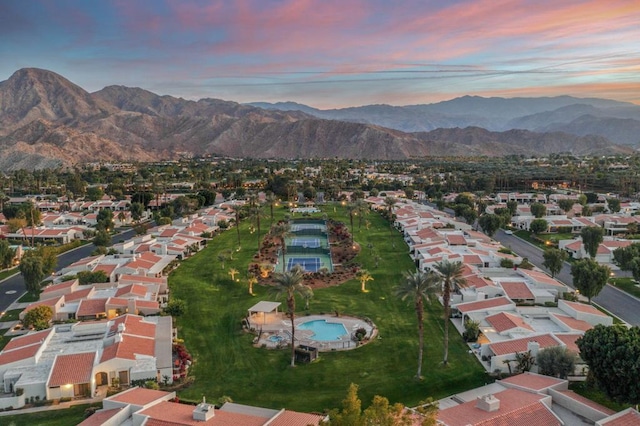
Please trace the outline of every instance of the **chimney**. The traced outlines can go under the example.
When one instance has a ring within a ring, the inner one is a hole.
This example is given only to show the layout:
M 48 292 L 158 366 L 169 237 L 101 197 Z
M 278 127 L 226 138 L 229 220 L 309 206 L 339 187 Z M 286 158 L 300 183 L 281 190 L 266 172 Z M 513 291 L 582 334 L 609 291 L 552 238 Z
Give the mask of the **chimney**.
M 205 397 L 203 396 L 202 402 L 196 406 L 192 413 L 193 413 L 193 419 L 197 421 L 207 421 L 215 416 L 214 410 L 214 406 L 210 404 L 206 403 Z
M 527 348 L 529 352 L 530 350 L 531 356 L 536 357 L 538 354 L 540 349 L 540 345 L 538 342 L 534 341 L 531 341 L 527 342 Z
M 484 411 L 489 412 L 494 412 L 499 410 L 500 406 L 500 401 L 492 394 L 486 394 L 488 395 L 479 396 L 477 399 L 476 407 Z

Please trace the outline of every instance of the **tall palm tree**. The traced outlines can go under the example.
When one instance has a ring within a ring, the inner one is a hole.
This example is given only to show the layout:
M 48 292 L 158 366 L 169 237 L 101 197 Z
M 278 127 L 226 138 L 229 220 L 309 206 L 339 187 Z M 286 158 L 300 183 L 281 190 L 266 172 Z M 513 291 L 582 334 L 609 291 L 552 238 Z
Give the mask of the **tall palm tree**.
M 242 205 L 235 204 L 231 206 L 231 209 L 234 214 L 235 218 L 235 224 L 237 231 L 237 240 L 238 246 L 239 248 L 241 244 L 240 241 L 240 227 L 239 229 L 240 223 L 240 215 L 242 211 L 243 207 Z
M 310 287 L 304 284 L 304 276 L 302 268 L 294 267 L 292 270 L 281 273 L 275 273 L 273 277 L 274 279 L 274 286 L 270 287 L 270 292 L 275 298 L 279 298 L 283 293 L 286 297 L 287 305 L 287 311 L 290 318 L 291 326 L 291 367 L 295 366 L 295 296 L 298 295 L 309 298 L 313 293 Z
M 281 244 L 282 262 L 282 269 L 283 273 L 286 269 L 285 260 L 286 247 L 285 240 L 289 234 L 291 229 L 289 222 L 281 222 L 272 227 L 271 231 L 271 235 L 275 238 L 279 239 Z
M 269 206 L 270 210 L 270 225 L 273 225 L 274 215 L 274 205 L 276 205 L 277 201 L 276 197 L 272 192 L 268 192 L 265 199 L 267 205 Z
M 348 215 L 349 213 L 350 223 L 351 241 L 352 245 L 354 240 L 353 237 L 355 230 L 353 224 L 353 216 L 357 214 L 358 210 L 357 206 L 354 204 L 351 204 L 351 203 L 346 206 Z
M 448 345 L 449 343 L 448 334 L 450 311 L 450 307 L 451 291 L 466 285 L 466 280 L 462 277 L 463 265 L 461 261 L 453 262 L 447 260 L 436 263 L 435 270 L 441 275 L 442 283 L 442 294 L 444 309 L 444 352 L 443 363 L 446 367 L 448 363 Z
M 263 215 L 261 205 L 258 203 L 254 205 L 249 208 L 249 214 L 252 220 L 255 221 L 258 235 L 257 236 L 258 251 L 260 251 L 261 224 L 261 219 Z
M 389 220 L 390 232 L 390 237 L 392 237 L 393 233 L 392 228 L 393 230 L 393 209 L 397 201 L 394 197 L 385 197 L 384 202 L 384 203 L 387 208 L 387 219 Z M 395 248 L 395 244 L 394 242 L 394 246 Z
M 423 322 L 424 312 L 424 301 L 429 301 L 436 294 L 439 289 L 439 278 L 435 273 L 431 272 L 416 271 L 412 273 L 408 271 L 404 273 L 404 281 L 395 288 L 395 295 L 404 300 L 409 299 L 409 301 L 414 303 L 414 308 L 417 316 L 419 339 L 418 366 L 416 377 L 417 381 L 421 379 L 424 341 L 424 326 Z

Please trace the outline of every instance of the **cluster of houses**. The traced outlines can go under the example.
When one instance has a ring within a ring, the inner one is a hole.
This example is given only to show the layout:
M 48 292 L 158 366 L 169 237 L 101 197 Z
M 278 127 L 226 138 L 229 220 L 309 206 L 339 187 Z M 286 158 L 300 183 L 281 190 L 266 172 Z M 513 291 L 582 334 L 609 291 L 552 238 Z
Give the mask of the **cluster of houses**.
M 147 234 L 113 245 L 116 254 L 92 256 L 63 268 L 40 296 L 40 300 L 29 305 L 20 316 L 41 305 L 50 306 L 58 326 L 16 337 L 0 352 L 0 384 L 4 393 L 0 398 L 0 408 L 19 408 L 36 399 L 53 399 L 94 396 L 114 384 L 129 385 L 149 380 L 170 383 L 182 373 L 177 371 L 173 344 L 176 334 L 171 317 L 158 315 L 169 299 L 166 273 L 176 261 L 199 251 L 207 241 L 202 235 L 215 233 L 220 223 L 234 219 L 224 204 L 150 230 Z M 412 258 L 420 270 L 429 270 L 443 260 L 463 262 L 466 285 L 452 296 L 453 323 L 462 334 L 466 321 L 475 321 L 481 330 L 480 339 L 469 348 L 489 372 L 510 372 L 516 354 L 529 351 L 533 356 L 550 347 L 564 347 L 577 355 L 576 375 L 584 367 L 579 361 L 576 340 L 596 324 L 611 325 L 612 319 L 591 306 L 563 299 L 572 289 L 538 270 L 517 267 L 523 260 L 488 237 L 442 212 L 410 200 L 403 200 L 394 206 L 395 226 L 402 232 Z M 535 374 L 536 366 L 532 371 L 441 400 L 438 423 L 446 425 L 489 424 L 517 424 L 535 421 L 541 424 L 571 424 L 577 419 L 598 425 L 639 424 L 640 414 L 632 409 L 616 413 L 567 390 L 567 381 Z M 205 402 L 192 406 L 176 403 L 175 393 L 134 387 L 103 400 L 103 408 L 81 425 L 124 424 L 144 425 L 187 424 L 297 425 L 318 424 L 326 417 L 286 410 L 274 410 L 228 403 L 219 408 Z M 82 284 L 76 276 L 80 272 L 103 272 L 107 282 Z M 365 200 L 375 209 L 388 209 L 384 197 L 370 197 Z M 501 267 L 505 258 L 514 264 L 513 268 Z
M 577 355 L 579 351 L 575 342 L 586 331 L 598 324 L 611 325 L 613 319 L 592 306 L 564 299 L 574 290 L 540 270 L 517 267 L 524 261 L 485 235 L 475 231 L 468 225 L 426 205 L 407 200 L 394 205 L 395 225 L 403 234 L 411 256 L 420 270 L 432 270 L 439 261 L 462 262 L 466 286 L 457 290 L 451 300 L 453 322 L 461 333 L 465 330 L 465 323 L 470 320 L 477 323 L 482 334 L 472 349 L 488 372 L 499 372 L 510 373 L 517 353 L 530 351 L 534 357 L 539 351 L 552 347 L 565 347 Z M 384 199 L 369 197 L 372 208 L 385 209 Z M 576 373 L 580 375 L 583 365 L 578 358 Z M 502 267 L 503 259 L 508 259 L 513 267 Z
M 21 320 L 30 310 L 43 305 L 51 308 L 54 321 L 59 323 L 51 328 L 15 337 L 0 353 L 0 386 L 4 394 L 0 398 L 0 408 L 18 408 L 35 399 L 55 399 L 71 397 L 92 396 L 109 385 L 130 385 L 133 381 L 155 380 L 159 382 L 170 383 L 185 371 L 176 371 L 172 343 L 176 336 L 171 317 L 158 315 L 170 298 L 166 273 L 180 260 L 200 251 L 208 241 L 200 235 L 215 232 L 218 228 L 214 223 L 232 218 L 224 208 L 211 208 L 193 216 L 177 220 L 173 223 L 149 229 L 147 234 L 112 245 L 114 254 L 93 256 L 82 259 L 58 271 L 51 284 L 42 291 L 39 300 L 28 305 L 19 315 Z M 105 282 L 82 284 L 77 274 L 99 272 Z

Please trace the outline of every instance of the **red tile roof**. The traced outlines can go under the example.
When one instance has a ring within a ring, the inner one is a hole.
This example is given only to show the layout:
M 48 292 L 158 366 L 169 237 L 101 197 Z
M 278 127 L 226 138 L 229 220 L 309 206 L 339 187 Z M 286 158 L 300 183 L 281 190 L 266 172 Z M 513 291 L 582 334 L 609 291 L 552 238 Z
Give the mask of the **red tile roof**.
M 33 345 L 27 346 L 8 351 L 4 350 L 5 351 L 0 352 L 0 365 L 4 365 L 12 363 L 18 361 L 27 359 L 35 356 L 39 349 L 40 349 L 41 345 L 35 344 Z
M 534 331 L 532 327 L 524 322 L 522 318 L 516 315 L 503 312 L 490 316 L 486 317 L 486 319 L 498 333 L 502 333 L 502 332 L 516 328 L 524 328 L 529 330 Z
M 100 363 L 112 359 L 117 358 L 135 360 L 137 355 L 155 356 L 155 344 L 153 339 L 124 334 L 121 342 L 118 342 L 106 347 L 103 352 Z
M 117 289 L 115 296 L 118 297 L 129 294 L 136 295 L 141 297 L 145 296 L 147 292 L 147 288 L 145 286 L 138 284 L 131 284 L 123 286 Z
M 505 297 L 498 297 L 494 298 L 471 302 L 462 303 L 455 306 L 460 312 L 464 313 L 486 309 L 502 306 L 505 306 L 513 304 L 510 300 Z
M 55 330 L 52 328 L 41 331 L 34 332 L 21 336 L 15 337 L 4 347 L 3 351 L 8 351 L 19 348 L 42 342 Z
M 83 421 L 77 426 L 103 426 L 106 422 L 112 418 L 122 410 L 125 408 L 121 407 L 119 408 L 110 409 L 104 410 L 100 410 L 95 413 Z
M 574 392 L 570 390 L 559 391 L 565 396 L 579 402 L 596 410 L 608 416 L 615 414 L 616 412 L 587 398 Z M 635 424 L 640 424 L 639 422 Z
M 514 385 L 523 388 L 536 391 L 540 391 L 563 383 L 565 380 L 543 375 L 527 372 L 498 381 L 501 383 L 505 383 Z
M 527 285 L 523 282 L 501 282 L 500 285 L 504 290 L 506 294 L 510 299 L 515 300 L 530 300 L 535 298 L 533 294 Z
M 65 295 L 65 302 L 69 302 L 76 301 L 82 299 L 86 299 L 93 290 L 93 286 L 85 286 L 88 287 Z
M 629 411 L 619 416 L 607 421 L 601 421 L 601 425 L 612 426 L 636 426 L 640 424 L 640 414 L 636 411 L 632 409 L 628 409 Z
M 62 290 L 70 289 L 73 285 L 77 283 L 77 279 L 73 279 L 49 286 L 44 289 L 39 297 L 46 296 L 48 292 L 49 293 Z
M 553 314 L 553 316 L 573 330 L 583 331 L 583 332 L 593 328 L 593 325 L 585 321 L 576 319 L 568 316 Z
M 168 392 L 150 389 L 136 387 L 109 397 L 106 399 L 113 401 L 141 406 L 143 406 L 160 399 L 169 395 Z
M 96 352 L 90 352 L 86 353 L 82 353 L 63 355 L 58 355 L 54 362 L 48 384 L 49 387 L 56 387 L 68 384 L 81 384 L 91 382 L 94 363 L 96 356 Z
M 488 345 L 495 355 L 506 355 L 508 354 L 526 352 L 528 349 L 528 342 L 538 342 L 540 349 L 556 346 L 560 346 L 560 343 L 552 336 L 548 334 L 543 334 L 545 335 L 529 336 L 524 338 L 494 343 Z
M 80 301 L 76 314 L 78 317 L 91 316 L 95 316 L 106 313 L 105 305 L 108 299 L 100 298 L 102 299 L 84 299 Z
M 125 329 L 124 333 L 131 335 L 154 338 L 155 336 L 156 327 L 154 323 L 144 321 L 144 318 L 134 315 L 124 315 L 114 319 L 114 324 L 111 331 L 117 331 L 119 325 L 124 323 Z
M 286 410 L 280 413 L 268 426 L 295 426 L 318 425 L 324 418 L 324 416 L 314 414 L 297 412 L 293 411 Z
M 548 396 L 515 389 L 508 389 L 493 395 L 501 402 L 498 411 L 488 412 L 476 407 L 476 401 L 470 401 L 456 406 L 441 410 L 438 415 L 438 420 L 447 426 L 488 425 L 506 426 L 517 425 L 562 425 L 559 421 L 541 401 Z
M 463 235 L 452 234 L 448 234 L 446 238 L 449 245 L 467 245 L 466 239 L 465 239 Z
M 563 303 L 577 311 L 594 315 L 603 316 L 608 316 L 591 305 L 584 304 L 579 302 L 574 302 L 563 300 Z
M 579 355 L 580 351 L 576 343 L 578 338 L 582 337 L 582 334 L 555 334 L 555 337 L 563 343 L 564 343 L 568 351 L 569 351 Z
M 104 271 L 108 278 L 119 265 L 115 264 L 99 264 L 94 268 L 93 272 L 102 271 Z
M 520 273 L 530 278 L 534 281 L 549 285 L 558 286 L 564 287 L 564 285 L 555 279 L 542 272 L 531 270 L 519 269 Z
M 214 416 L 206 422 L 197 421 L 193 419 L 193 411 L 195 407 L 191 405 L 167 402 L 161 402 L 150 407 L 140 412 L 140 414 L 150 417 L 145 424 L 148 426 L 153 425 L 157 426 L 170 424 L 177 425 L 204 425 L 227 426 L 261 426 L 265 424 L 268 419 L 264 417 L 255 416 L 220 410 L 216 410 Z

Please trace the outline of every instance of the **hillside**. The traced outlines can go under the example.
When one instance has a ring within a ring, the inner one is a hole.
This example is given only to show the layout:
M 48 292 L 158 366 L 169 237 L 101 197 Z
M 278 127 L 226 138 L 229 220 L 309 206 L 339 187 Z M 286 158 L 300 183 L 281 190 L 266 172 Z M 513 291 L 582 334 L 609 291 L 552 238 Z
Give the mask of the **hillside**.
M 4 170 L 23 168 L 30 169 L 97 161 L 153 161 L 176 158 L 179 153 L 187 152 L 196 155 L 212 154 L 241 157 L 272 158 L 329 158 L 402 159 L 429 156 L 458 155 L 503 155 L 512 154 L 537 155 L 560 151 L 588 154 L 613 153 L 631 153 L 632 149 L 613 145 L 605 138 L 588 135 L 578 136 L 552 128 L 550 132 L 513 131 L 493 132 L 469 125 L 454 126 L 454 119 L 441 112 L 431 113 L 431 121 L 424 121 L 420 111 L 438 106 L 392 107 L 377 105 L 362 108 L 387 117 L 383 122 L 393 122 L 393 115 L 388 111 L 411 111 L 405 119 L 407 126 L 441 127 L 435 131 L 411 133 L 356 119 L 358 108 L 348 109 L 350 116 L 341 120 L 313 117 L 314 109 L 292 110 L 268 109 L 210 98 L 194 101 L 158 95 L 143 89 L 120 86 L 110 86 L 91 94 L 59 75 L 50 71 L 30 68 L 19 70 L 0 85 L 0 167 Z M 472 109 L 459 107 L 465 124 L 484 120 L 487 128 L 496 119 L 488 114 L 481 120 L 472 113 Z M 555 100 L 552 105 L 571 102 Z M 299 105 L 287 104 L 287 108 L 299 108 Z M 495 109 L 495 114 L 503 114 L 504 110 Z M 614 102 L 601 100 L 602 106 Z M 624 108 L 616 103 L 610 107 Z M 449 103 L 447 109 L 456 109 Z

